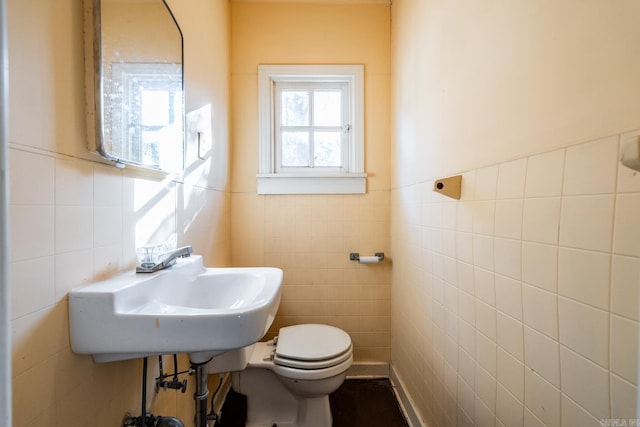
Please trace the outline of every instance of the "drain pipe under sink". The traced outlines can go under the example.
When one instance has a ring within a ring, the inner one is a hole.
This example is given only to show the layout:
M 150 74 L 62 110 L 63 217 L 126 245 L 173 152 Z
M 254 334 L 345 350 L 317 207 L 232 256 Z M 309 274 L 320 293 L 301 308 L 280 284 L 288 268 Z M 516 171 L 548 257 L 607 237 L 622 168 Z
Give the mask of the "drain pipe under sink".
M 208 380 L 207 365 L 208 361 L 201 363 L 197 363 L 191 362 L 191 369 L 195 372 L 196 380 L 196 390 L 194 394 L 195 406 L 195 427 L 207 427 L 207 400 L 209 393 L 207 382 Z

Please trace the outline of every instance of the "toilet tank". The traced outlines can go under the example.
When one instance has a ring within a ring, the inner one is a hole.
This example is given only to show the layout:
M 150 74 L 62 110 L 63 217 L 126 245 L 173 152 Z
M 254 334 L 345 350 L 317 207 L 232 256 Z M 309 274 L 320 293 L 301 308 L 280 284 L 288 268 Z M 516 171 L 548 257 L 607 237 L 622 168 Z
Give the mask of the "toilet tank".
M 253 345 L 234 350 L 231 350 L 214 357 L 207 364 L 207 370 L 208 374 L 222 373 L 238 371 L 244 370 L 247 366 L 249 360 L 253 351 L 255 344 Z

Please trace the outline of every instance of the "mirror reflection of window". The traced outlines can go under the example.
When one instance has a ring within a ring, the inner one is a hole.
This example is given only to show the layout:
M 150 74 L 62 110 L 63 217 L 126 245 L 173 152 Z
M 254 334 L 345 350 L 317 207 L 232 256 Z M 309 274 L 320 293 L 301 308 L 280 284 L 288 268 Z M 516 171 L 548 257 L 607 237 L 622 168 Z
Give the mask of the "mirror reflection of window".
M 140 105 L 141 123 L 143 127 L 149 127 L 166 126 L 170 124 L 171 109 L 166 107 L 170 105 L 170 90 L 158 90 L 141 87 L 141 101 Z
M 94 13 L 95 47 L 100 54 L 96 57 L 95 70 L 100 83 L 96 86 L 101 103 L 96 109 L 96 151 L 108 159 L 120 164 L 126 163 L 173 172 L 178 172 L 184 169 L 184 107 L 182 57 L 182 34 L 165 0 L 93 0 L 98 13 Z
M 175 143 L 183 137 L 183 111 L 182 72 L 180 64 L 135 64 L 117 63 L 112 65 L 113 89 L 112 97 L 113 105 L 109 108 L 112 119 L 110 134 L 112 138 L 112 154 L 140 164 L 166 170 L 177 170 L 182 167 L 182 147 Z

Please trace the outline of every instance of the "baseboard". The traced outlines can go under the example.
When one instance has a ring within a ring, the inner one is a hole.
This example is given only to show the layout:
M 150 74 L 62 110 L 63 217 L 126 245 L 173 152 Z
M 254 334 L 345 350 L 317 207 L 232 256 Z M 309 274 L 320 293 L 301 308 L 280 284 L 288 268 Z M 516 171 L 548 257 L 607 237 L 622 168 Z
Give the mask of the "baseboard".
M 375 362 L 373 363 L 353 363 L 347 372 L 347 378 L 389 378 L 389 364 L 385 362 Z
M 354 363 L 349 369 L 347 373 L 347 378 L 389 378 L 389 364 L 384 362 L 374 363 Z M 231 376 L 228 372 L 221 377 L 222 384 L 214 401 L 214 407 L 216 412 L 220 411 L 225 400 L 227 394 L 231 387 Z
M 415 406 L 413 401 L 406 391 L 404 384 L 395 371 L 393 365 L 389 366 L 390 373 L 389 378 L 396 394 L 399 404 L 410 427 L 429 427 L 420 420 L 420 418 L 414 410 Z

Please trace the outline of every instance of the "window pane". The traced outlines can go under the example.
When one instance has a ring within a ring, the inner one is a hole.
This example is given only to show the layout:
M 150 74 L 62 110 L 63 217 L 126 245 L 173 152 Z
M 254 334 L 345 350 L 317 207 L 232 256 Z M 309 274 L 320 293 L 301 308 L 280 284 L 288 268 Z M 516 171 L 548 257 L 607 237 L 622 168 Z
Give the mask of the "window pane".
M 314 135 L 314 165 L 318 166 L 341 167 L 341 137 L 340 132 L 316 132 Z
M 282 165 L 284 167 L 309 167 L 309 134 L 306 132 L 283 132 L 282 135 L 281 147 Z
M 143 89 L 141 93 L 142 102 L 141 111 L 142 126 L 166 126 L 170 124 L 169 119 L 170 112 L 169 93 L 168 91 L 160 90 L 145 90 Z
M 142 156 L 141 163 L 148 165 L 159 165 L 160 161 L 160 156 L 159 147 L 160 143 L 159 139 L 159 132 L 155 131 L 143 131 L 142 136 Z
M 314 91 L 314 126 L 342 126 L 341 120 L 342 112 L 341 91 Z
M 309 126 L 309 93 L 305 91 L 281 91 L 281 125 L 286 126 Z

